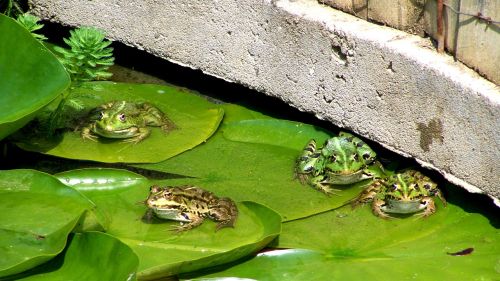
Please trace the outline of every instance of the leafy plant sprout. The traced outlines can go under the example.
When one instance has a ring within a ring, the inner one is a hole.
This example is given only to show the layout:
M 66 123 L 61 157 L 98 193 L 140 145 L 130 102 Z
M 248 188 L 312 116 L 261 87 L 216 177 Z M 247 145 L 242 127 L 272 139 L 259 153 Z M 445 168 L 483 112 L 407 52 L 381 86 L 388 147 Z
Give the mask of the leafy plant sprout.
M 23 13 L 25 14 L 21 14 L 17 17 L 16 21 L 27 29 L 37 40 L 42 41 L 46 40 L 48 38 L 43 35 L 34 32 L 40 29 L 43 28 L 44 24 L 39 24 L 40 19 L 37 17 L 28 13 Z
M 114 64 L 113 49 L 110 45 L 111 41 L 105 39 L 105 34 L 98 29 L 91 27 L 81 27 L 70 32 L 71 37 L 62 39 L 71 49 L 66 49 L 59 47 L 54 47 L 55 51 L 61 54 L 60 60 L 70 74 L 73 83 L 77 82 L 100 80 L 105 80 L 111 77 L 112 73 L 108 72 L 109 67 Z
M 78 86 L 83 82 L 88 81 L 105 80 L 111 77 L 112 73 L 107 70 L 114 64 L 113 49 L 110 45 L 112 41 L 106 40 L 104 32 L 93 27 L 81 27 L 70 31 L 70 37 L 62 39 L 70 47 L 67 49 L 57 46 L 53 49 L 60 54 L 59 59 L 70 75 L 72 83 L 69 90 L 64 93 L 58 107 L 52 113 L 49 120 L 49 133 L 52 134 L 58 127 L 62 125 L 61 114 L 66 105 L 73 108 L 78 109 L 84 108 L 78 98 L 70 97 L 72 89 Z

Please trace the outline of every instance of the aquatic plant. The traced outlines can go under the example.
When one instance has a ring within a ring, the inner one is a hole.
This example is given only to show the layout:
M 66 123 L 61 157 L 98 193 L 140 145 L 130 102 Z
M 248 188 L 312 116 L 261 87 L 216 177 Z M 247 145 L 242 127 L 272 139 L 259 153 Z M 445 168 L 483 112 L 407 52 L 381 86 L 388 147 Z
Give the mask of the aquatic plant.
M 73 82 L 78 82 L 100 80 L 105 80 L 113 76 L 108 70 L 114 63 L 113 48 L 109 46 L 112 42 L 105 39 L 105 35 L 101 30 L 91 27 L 81 27 L 70 32 L 71 36 L 62 40 L 71 48 L 67 49 L 55 46 L 54 50 L 62 55 L 60 60 L 70 74 Z
M 51 115 L 49 119 L 49 134 L 52 134 L 55 130 L 63 125 L 62 113 L 65 106 L 80 110 L 84 107 L 78 98 L 71 95 L 72 89 L 78 87 L 82 82 L 100 80 L 105 80 L 111 77 L 112 73 L 107 70 L 114 64 L 113 49 L 110 45 L 112 41 L 106 40 L 104 32 L 93 27 L 81 27 L 70 31 L 70 37 L 62 39 L 69 47 L 69 49 L 56 46 L 54 50 L 61 55 L 58 58 L 70 75 L 72 83 L 71 87 L 63 95 L 61 101 Z
M 44 41 L 48 38 L 43 35 L 34 32 L 41 29 L 44 25 L 39 23 L 40 19 L 40 18 L 37 17 L 28 13 L 23 13 L 25 14 L 21 14 L 17 17 L 16 21 L 28 30 L 33 36 L 35 38 L 40 41 Z

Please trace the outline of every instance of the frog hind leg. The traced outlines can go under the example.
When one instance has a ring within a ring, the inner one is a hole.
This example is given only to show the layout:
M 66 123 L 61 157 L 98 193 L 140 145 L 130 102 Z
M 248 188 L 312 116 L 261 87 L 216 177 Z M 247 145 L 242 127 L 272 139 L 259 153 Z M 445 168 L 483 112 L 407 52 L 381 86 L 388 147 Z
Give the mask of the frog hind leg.
M 173 227 L 172 230 L 173 231 L 177 233 L 181 233 L 181 232 L 189 230 L 194 228 L 202 224 L 204 220 L 204 218 L 200 216 L 197 215 L 193 215 L 188 218 L 191 220 L 189 223 Z
M 216 225 L 216 231 L 217 231 L 225 227 L 234 227 L 234 224 L 238 216 L 238 210 L 236 204 L 231 199 L 227 198 L 221 198 L 216 202 L 217 207 L 211 208 L 210 217 L 219 223 Z
M 146 125 L 156 127 L 160 127 L 163 131 L 168 132 L 176 128 L 175 124 L 162 112 L 159 109 L 148 103 L 144 103 L 143 105 L 142 103 L 142 108 L 147 112 L 146 116 L 144 118 L 146 122 Z
M 438 197 L 443 203 L 444 207 L 448 206 L 447 205 L 447 201 L 446 200 L 439 189 L 436 190 L 434 195 Z
M 380 189 L 380 185 L 376 183 L 369 186 L 362 191 L 357 197 L 350 201 L 351 206 L 353 209 L 374 200 Z

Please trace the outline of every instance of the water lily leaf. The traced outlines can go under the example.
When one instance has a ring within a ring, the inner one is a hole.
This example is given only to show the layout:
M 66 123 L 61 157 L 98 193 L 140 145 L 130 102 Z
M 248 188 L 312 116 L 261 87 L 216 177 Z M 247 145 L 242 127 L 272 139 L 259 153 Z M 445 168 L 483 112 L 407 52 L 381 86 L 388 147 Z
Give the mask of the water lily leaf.
M 49 260 L 62 251 L 66 244 L 67 237 L 76 225 L 83 213 L 94 206 L 78 192 L 66 186 L 50 175 L 32 170 L 10 170 L 0 172 L 0 247 L 2 251 L 0 258 L 0 277 L 19 273 Z
M 329 135 L 323 130 L 313 126 L 290 121 L 266 119 L 241 120 L 252 116 L 249 110 L 242 108 L 226 111 L 226 116 L 221 127 L 215 135 L 204 144 L 182 154 L 163 162 L 152 164 L 136 165 L 142 168 L 190 176 L 198 178 L 197 183 L 212 191 L 237 200 L 250 200 L 266 205 L 279 213 L 284 221 L 296 219 L 332 209 L 340 206 L 358 194 L 367 182 L 341 187 L 337 195 L 329 197 L 311 187 L 301 184 L 294 176 L 295 161 L 303 148 L 311 138 L 315 138 L 318 142 L 323 142 Z M 162 184 L 184 184 L 193 179 L 164 180 Z
M 489 201 L 490 208 L 486 208 L 484 203 L 472 203 L 471 195 L 450 186 L 448 194 L 449 204 L 445 209 L 439 201 L 437 213 L 427 218 L 409 217 L 390 220 L 384 220 L 373 216 L 369 205 L 353 210 L 347 207 L 308 218 L 284 223 L 277 247 L 296 249 L 265 252 L 246 262 L 229 268 L 223 267 L 221 271 L 209 274 L 201 272 L 188 277 L 198 276 L 194 280 L 224 280 L 224 278 L 248 278 L 254 280 L 415 280 L 496 280 L 500 273 L 500 237 L 498 209 Z
M 28 123 L 36 114 L 42 108 L 53 100 L 69 86 L 70 77 L 54 55 L 32 36 L 28 30 L 21 26 L 14 20 L 0 13 L 0 60 L 0 140 Z
M 255 280 L 340 280 L 333 275 L 331 270 L 337 262 L 328 261 L 325 255 L 315 251 L 300 249 L 282 249 L 278 250 L 272 250 L 257 254 L 256 256 L 249 260 L 225 269 L 212 273 L 200 271 L 181 275 L 180 280 L 212 281 L 219 280 L 217 281 L 244 280 L 246 281 Z M 354 279 L 344 279 L 347 280 L 356 280 Z
M 297 150 L 302 150 L 307 142 L 313 138 L 320 144 L 321 144 L 333 134 L 321 128 L 298 122 L 287 121 L 276 119 L 270 119 L 268 120 L 244 120 L 237 122 L 233 122 L 229 123 L 224 127 L 223 134 L 226 139 L 233 141 L 267 144 L 285 147 Z
M 98 142 L 82 139 L 78 131 L 70 130 L 65 132 L 60 142 L 49 145 L 45 144 L 42 146 L 37 144 L 38 140 L 28 140 L 18 145 L 23 149 L 42 152 L 52 155 L 67 158 L 89 160 L 112 163 L 117 162 L 148 163 L 161 161 L 190 149 L 203 142 L 210 137 L 217 128 L 223 116 L 223 109 L 184 88 L 149 84 L 134 84 L 107 82 L 89 82 L 74 90 L 71 95 L 91 98 L 82 98 L 82 102 L 87 110 L 113 100 L 124 100 L 134 102 L 148 102 L 154 105 L 164 112 L 175 124 L 177 129 L 165 134 L 160 128 L 151 128 L 152 134 L 137 144 L 127 143 L 120 140 L 112 140 L 100 137 Z
M 110 235 L 99 232 L 75 233 L 71 238 L 67 249 L 61 254 L 49 262 L 29 271 L 17 276 L 15 280 L 106 280 L 115 281 L 124 280 L 135 280 L 135 276 L 139 261 L 137 256 L 127 245 Z
M 109 226 L 106 230 L 107 233 L 116 237 L 131 247 L 138 256 L 140 261 L 138 272 L 138 278 L 148 280 L 216 265 L 233 261 L 261 249 L 271 241 L 280 233 L 281 221 L 280 216 L 268 208 L 253 202 L 245 202 L 237 203 L 239 215 L 234 228 L 224 228 L 215 233 L 215 223 L 209 220 L 205 221 L 202 225 L 194 229 L 178 234 L 169 230 L 178 222 L 156 219 L 149 222 L 143 218 L 146 212 L 146 206 L 141 203 L 147 197 L 151 183 L 136 179 L 141 176 L 130 176 L 132 172 L 121 170 L 111 170 L 87 169 L 87 175 L 95 174 L 97 179 L 103 177 L 99 173 L 104 172 L 107 178 L 113 178 L 112 172 L 117 179 L 132 178 L 128 187 L 123 184 L 113 184 L 106 188 L 104 184 L 94 181 L 99 187 L 91 188 L 90 184 L 80 185 L 76 184 L 72 186 L 80 191 L 94 202 L 97 206 L 109 219 Z M 58 176 L 68 182 L 77 182 L 72 176 L 72 170 Z M 84 178 L 83 174 L 85 170 L 75 171 L 75 178 L 80 179 Z

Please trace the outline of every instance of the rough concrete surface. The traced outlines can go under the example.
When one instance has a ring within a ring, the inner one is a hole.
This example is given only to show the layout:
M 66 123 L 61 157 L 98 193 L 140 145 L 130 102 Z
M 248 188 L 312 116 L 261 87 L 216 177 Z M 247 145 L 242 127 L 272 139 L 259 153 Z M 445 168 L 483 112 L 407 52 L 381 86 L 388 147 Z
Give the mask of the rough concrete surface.
M 285 1 L 254 0 L 242 1 L 141 0 L 131 1 L 109 0 L 90 1 L 64 0 L 31 0 L 32 11 L 40 17 L 68 25 L 91 25 L 104 29 L 110 38 L 134 46 L 166 59 L 236 83 L 240 83 L 269 95 L 278 97 L 298 109 L 314 113 L 318 118 L 328 120 L 342 128 L 347 128 L 392 150 L 415 158 L 423 165 L 439 171 L 450 181 L 475 192 L 484 192 L 495 198 L 500 198 L 500 89 L 446 54 L 437 54 L 428 40 L 386 27 L 375 25 L 320 4 L 313 0 Z

